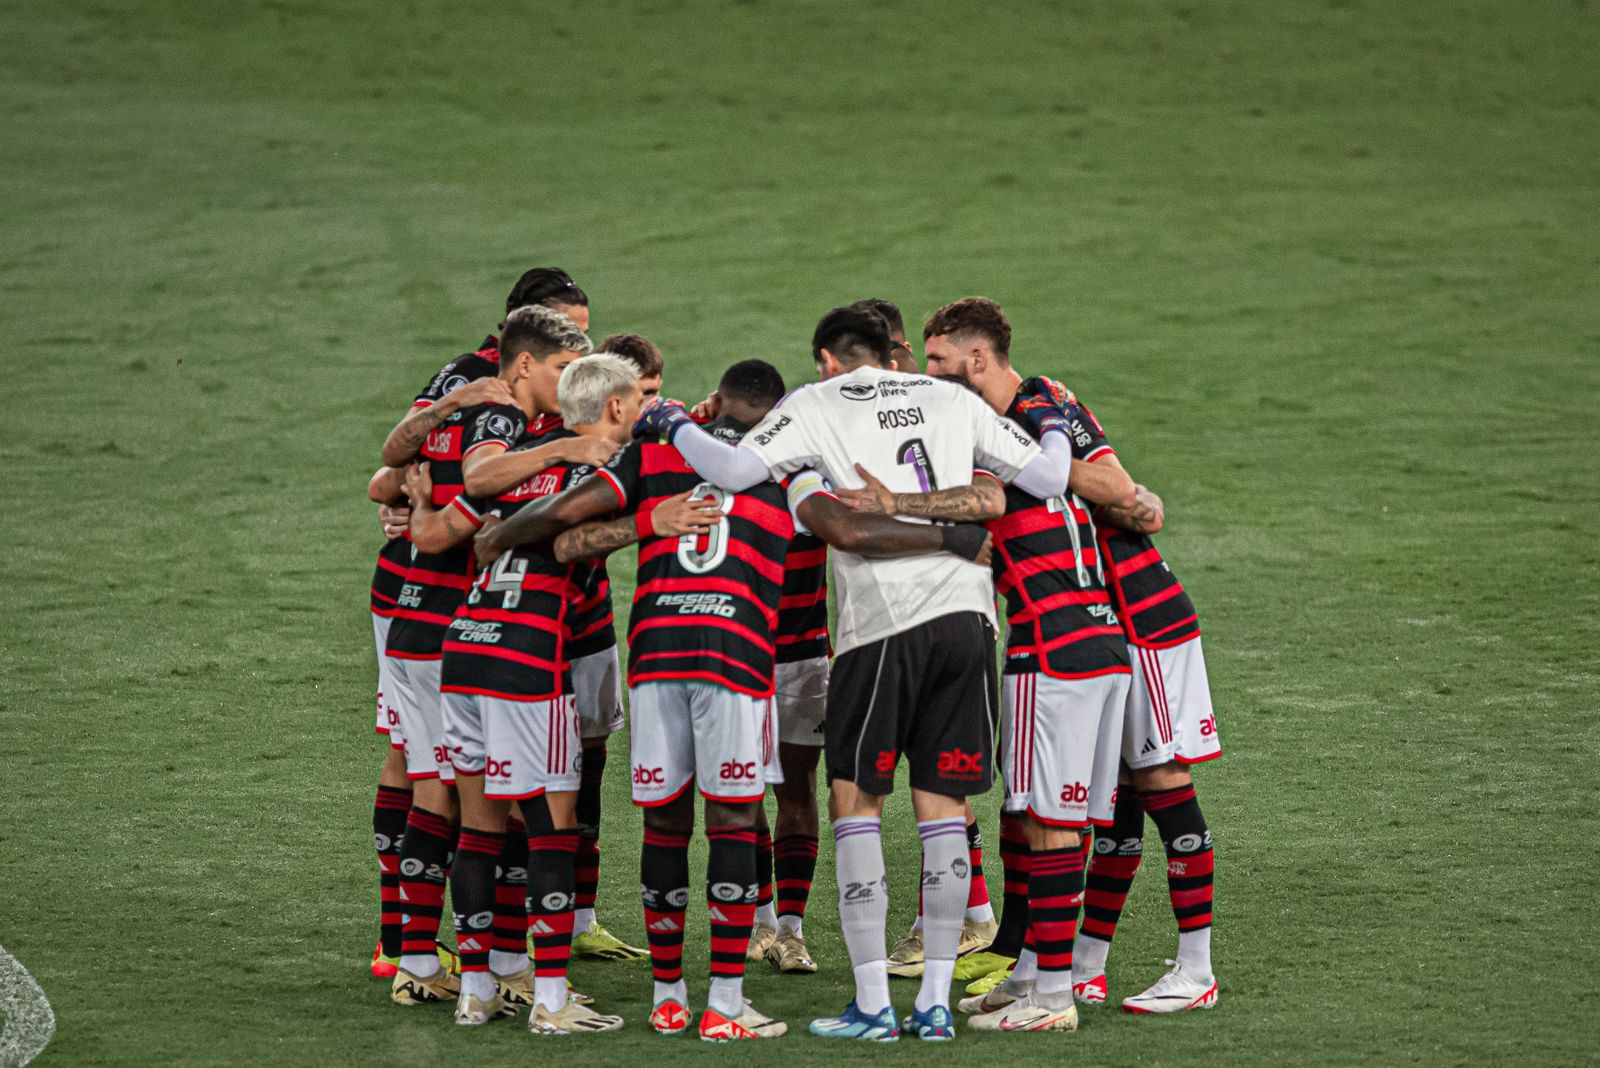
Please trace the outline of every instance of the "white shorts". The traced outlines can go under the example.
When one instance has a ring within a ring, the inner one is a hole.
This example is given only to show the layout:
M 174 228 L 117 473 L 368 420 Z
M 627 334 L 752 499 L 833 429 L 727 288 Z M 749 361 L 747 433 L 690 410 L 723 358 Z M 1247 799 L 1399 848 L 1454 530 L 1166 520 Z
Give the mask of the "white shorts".
M 387 657 L 405 758 L 407 779 L 439 778 L 446 783 L 454 783 L 454 770 L 444 741 L 442 704 L 440 690 L 441 661 Z
M 622 728 L 624 718 L 617 646 L 570 661 L 572 683 L 580 725 L 583 740 L 603 739 Z
M 391 746 L 395 748 L 403 748 L 403 738 L 398 730 L 399 715 L 394 703 L 390 666 L 390 658 L 386 655 L 387 637 L 392 618 L 373 613 L 373 620 L 378 668 L 376 702 L 376 720 L 375 729 L 377 733 L 388 735 Z
M 660 806 L 676 799 L 697 779 L 700 793 L 707 799 L 727 803 L 744 803 L 762 800 L 767 784 L 783 782 L 777 754 L 775 702 L 770 698 L 755 698 L 709 682 L 659 683 L 644 683 L 630 689 L 633 802 L 642 807 Z
M 1002 692 L 1002 740 L 1000 769 L 1005 782 L 1004 812 L 1026 812 L 1045 824 L 1068 829 L 1112 823 L 1118 776 L 1123 717 L 1130 682 L 1128 674 L 1118 673 L 1078 679 L 1060 679 L 1041 673 L 1003 675 Z
M 520 800 L 545 793 L 577 791 L 581 775 L 582 750 L 577 713 L 572 695 L 541 701 L 520 701 L 475 694 L 447 693 L 443 695 L 446 744 L 456 772 L 462 775 L 484 774 L 484 796 L 497 800 Z
M 814 747 L 825 746 L 824 727 L 830 664 L 827 656 L 776 665 L 775 682 L 779 739 L 781 743 Z
M 1200 638 L 1195 639 L 1163 650 L 1129 645 L 1133 674 L 1123 729 L 1122 758 L 1132 769 L 1158 766 L 1175 760 L 1186 765 L 1214 759 L 1222 753 Z

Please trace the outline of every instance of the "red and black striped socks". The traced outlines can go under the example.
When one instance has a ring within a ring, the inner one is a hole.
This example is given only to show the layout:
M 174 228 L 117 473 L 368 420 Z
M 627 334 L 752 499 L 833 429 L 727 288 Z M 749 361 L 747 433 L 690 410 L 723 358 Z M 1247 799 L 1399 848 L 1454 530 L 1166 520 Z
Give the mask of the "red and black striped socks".
M 576 862 L 579 846 L 579 834 L 575 828 L 529 834 L 527 839 L 528 859 L 527 898 L 528 931 L 532 938 L 536 1000 L 549 1011 L 557 1011 L 567 1002 L 566 979 L 570 960 L 575 908 Z
M 970 867 L 969 893 L 966 911 L 966 920 L 985 924 L 995 919 L 983 866 L 983 841 L 979 824 L 974 820 L 967 823 L 965 828 Z
M 816 836 L 788 835 L 775 839 L 773 864 L 776 884 L 776 909 L 780 929 L 801 930 L 814 877 L 818 852 L 818 840 Z
M 472 986 L 464 977 L 479 975 L 487 976 L 494 933 L 496 894 L 496 869 L 505 845 L 503 832 L 462 827 L 450 879 L 458 954 L 464 985 Z M 480 982 L 476 989 L 467 991 L 483 996 Z
M 1213 917 L 1214 879 L 1214 858 L 1212 838 L 1197 799 L 1193 784 L 1141 795 L 1143 805 L 1156 825 L 1166 852 L 1169 895 L 1179 931 L 1178 963 L 1188 972 L 1202 979 L 1211 977 L 1210 936 Z
M 1031 855 L 1024 828 L 1025 815 L 1021 813 L 1001 813 L 1000 852 L 1004 877 L 1004 885 L 999 930 L 989 949 L 993 953 L 1014 959 L 1020 956 L 1029 927 L 1028 883 Z
M 710 922 L 710 962 L 711 984 L 707 1006 L 730 1018 L 740 1015 L 743 1010 L 742 984 L 758 894 L 756 875 L 756 831 L 752 828 L 726 827 L 707 827 L 706 834 L 710 845 L 707 868 L 707 903 Z
M 377 789 L 373 814 L 373 831 L 379 871 L 380 906 L 380 944 L 382 956 L 393 959 L 400 957 L 403 926 L 399 876 L 400 850 L 412 801 L 411 790 L 380 785 Z
M 1083 853 L 1079 846 L 1032 852 L 1029 879 L 1029 915 L 1037 961 L 1037 978 L 1035 989 L 1041 996 L 1064 993 L 1070 1000 L 1072 983 L 1073 948 L 1084 885 Z
M 401 968 L 420 977 L 432 976 L 438 968 L 436 945 L 455 832 L 444 817 L 414 805 L 409 812 L 400 853 L 400 892 L 404 916 L 401 951 Z
M 495 916 L 489 969 L 497 975 L 505 976 L 517 973 L 529 965 L 527 936 L 528 922 L 526 903 L 529 861 L 527 832 L 522 821 L 513 814 L 508 820 L 503 840 L 503 849 L 496 866 L 494 908 Z
M 773 883 L 775 846 L 768 829 L 757 828 L 755 843 L 755 870 L 757 890 L 757 906 L 754 921 L 775 930 L 778 926 L 778 919 L 774 907 L 774 888 Z
M 655 988 L 654 1004 L 671 998 L 685 1004 L 687 995 L 682 972 L 683 941 L 689 890 L 688 856 L 689 836 L 654 830 L 646 826 L 641 851 L 641 893 Z
M 1123 784 L 1118 788 L 1112 825 L 1097 832 L 1093 840 L 1093 854 L 1088 867 L 1081 933 L 1075 953 L 1080 977 L 1091 977 L 1103 973 L 1110 946 L 1142 857 L 1143 846 L 1144 810 L 1132 785 Z
M 594 918 L 599 879 L 603 773 L 607 762 L 607 751 L 603 743 L 582 748 L 582 765 L 576 809 L 578 825 L 578 847 L 576 861 L 576 916 L 575 929 L 580 933 L 588 930 Z

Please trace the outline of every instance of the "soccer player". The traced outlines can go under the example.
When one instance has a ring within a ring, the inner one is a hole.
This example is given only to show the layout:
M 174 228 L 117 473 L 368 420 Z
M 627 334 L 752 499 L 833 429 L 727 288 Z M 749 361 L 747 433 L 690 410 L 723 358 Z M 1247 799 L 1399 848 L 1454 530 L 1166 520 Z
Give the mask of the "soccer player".
M 405 915 L 401 958 L 390 995 L 399 1004 L 413 1004 L 453 998 L 459 993 L 457 982 L 431 952 L 440 921 L 456 813 L 455 774 L 445 736 L 439 677 L 444 635 L 472 580 L 471 549 L 463 543 L 428 552 L 413 541 L 413 557 L 387 648 L 404 743 L 408 777 L 417 782 L 415 800 L 401 847 L 400 869 Z M 563 366 L 589 349 L 588 339 L 564 314 L 536 305 L 517 309 L 508 315 L 498 350 L 482 352 L 456 366 L 492 368 L 501 387 L 513 396 L 514 405 L 483 405 L 458 411 L 426 441 L 433 505 L 472 512 L 462 494 L 466 487 L 463 435 L 499 431 L 516 421 L 522 404 L 553 411 L 556 405 L 556 380 Z M 508 843 L 500 874 L 506 884 L 495 950 L 525 958 L 525 934 L 518 933 L 522 893 L 514 880 L 526 867 L 519 851 Z M 480 458 L 474 476 L 481 484 L 497 475 L 519 481 L 557 459 L 588 458 L 590 452 L 559 440 L 519 458 Z
M 402 650 L 427 658 L 461 592 L 447 588 L 427 593 L 439 573 L 455 578 L 466 557 L 428 560 L 416 572 L 413 549 L 402 533 L 391 534 L 380 555 L 372 587 L 375 633 L 380 635 L 380 683 L 385 695 L 381 715 L 388 721 L 390 749 L 381 772 L 373 819 L 380 869 L 380 939 L 371 968 L 374 976 L 395 978 L 403 939 L 403 916 L 410 915 L 424 928 L 438 916 L 427 903 L 415 910 L 401 910 L 400 854 L 404 837 L 411 832 L 412 778 L 426 775 L 427 765 L 419 748 L 414 775 L 407 768 L 399 689 L 391 674 L 396 660 L 389 655 L 390 632 L 399 620 Z M 509 390 L 497 379 L 497 339 L 491 334 L 475 351 L 455 358 L 437 373 L 384 443 L 384 467 L 374 478 L 368 493 L 377 502 L 404 503 L 404 466 L 420 454 L 439 465 L 434 474 L 442 482 L 458 481 L 461 411 L 487 402 L 511 402 Z M 524 272 L 507 297 L 506 313 L 527 304 L 547 304 L 588 323 L 588 298 L 563 270 L 540 267 Z M 424 801 L 439 810 L 424 809 L 418 822 L 449 836 L 452 800 L 426 785 Z M 420 887 L 414 877 L 412 889 L 431 899 L 436 880 Z M 420 957 L 420 934 L 412 940 L 414 964 Z M 424 609 L 422 601 L 437 602 Z
M 1096 503 L 1124 507 L 1134 502 L 1133 484 L 1094 425 L 1064 396 L 1065 431 L 1074 448 L 1068 493 L 1044 500 L 1013 485 L 1006 490 L 1006 515 L 988 524 L 994 537 L 997 589 L 1008 601 L 1008 634 L 1002 703 L 1004 813 L 1021 822 L 1029 853 L 1027 903 L 1030 943 L 1005 987 L 961 1002 L 976 1030 L 1035 1031 L 1074 1030 L 1078 1022 L 1073 993 L 1072 950 L 1083 887 L 1082 834 L 1093 824 L 1110 824 L 1130 668 L 1126 644 L 1111 603 L 1091 512 Z M 929 371 L 973 389 L 994 410 L 1034 435 L 1060 418 L 1055 394 L 1043 380 L 1024 380 L 1011 364 L 1009 323 L 998 305 L 984 298 L 968 298 L 939 309 L 923 329 Z
M 912 374 L 920 373 L 913 350 L 906 336 L 902 314 L 897 304 L 881 298 L 867 298 L 854 302 L 849 308 L 875 313 L 883 319 L 888 330 L 890 342 L 890 355 L 886 365 L 889 370 Z
M 467 950 L 493 918 L 493 873 L 510 804 L 519 802 L 527 828 L 528 906 L 534 943 L 535 974 L 529 1031 L 549 1035 L 601 1032 L 621 1027 L 621 1018 L 602 1015 L 568 997 L 566 977 L 577 891 L 578 805 L 583 759 L 567 646 L 572 631 L 569 615 L 592 567 L 558 561 L 547 546 L 528 546 L 504 555 L 478 578 L 445 641 L 442 682 L 447 708 L 447 743 L 456 766 L 463 816 L 462 845 L 452 878 L 462 958 L 462 991 L 457 1010 L 458 1023 L 477 1025 L 509 1011 L 480 954 Z M 508 428 L 522 443 L 511 452 L 531 451 L 540 442 L 577 436 L 601 438 L 617 445 L 629 439 L 641 399 L 634 367 L 616 356 L 601 354 L 571 363 L 558 380 L 563 426 L 537 439 L 521 438 L 521 425 Z M 510 515 L 529 501 L 555 494 L 593 473 L 593 465 L 580 463 L 551 466 L 488 499 L 426 515 L 417 542 L 430 545 L 465 541 L 481 525 L 471 514 Z M 492 418 L 479 418 L 470 450 L 495 433 Z M 670 508 L 660 507 L 652 515 L 663 524 Z M 428 512 L 428 501 L 416 493 L 418 512 Z
M 870 559 L 843 549 L 834 555 L 840 601 L 838 647 L 830 682 L 825 729 L 842 923 L 855 974 L 857 995 L 842 1015 L 814 1021 L 810 1030 L 819 1035 L 883 1041 L 898 1038 L 899 1025 L 889 1000 L 884 933 L 887 905 L 879 816 L 901 754 L 907 756 L 924 854 L 923 875 L 926 909 L 926 965 L 909 1029 L 924 1039 L 949 1039 L 955 1034 L 947 997 L 969 891 L 970 864 L 965 843 L 964 799 L 992 785 L 994 674 L 993 585 L 988 571 L 942 555 L 919 561 Z M 840 307 L 824 316 L 813 336 L 813 351 L 825 380 L 792 393 L 734 448 L 695 427 L 683 408 L 663 402 L 646 412 L 704 478 L 735 494 L 764 480 L 813 467 L 835 485 L 860 486 L 857 463 L 886 473 L 885 482 L 895 493 L 954 487 L 966 493 L 978 518 L 992 518 L 1002 510 L 984 508 L 994 484 L 972 486 L 975 464 L 1042 497 L 1059 496 L 1066 488 L 1071 448 L 1063 433 L 1048 431 L 1041 446 L 956 384 L 888 372 L 889 335 L 880 315 Z
M 1097 838 L 1088 876 L 1083 929 L 1077 940 L 1075 983 L 1080 999 L 1091 1004 L 1107 1000 L 1105 965 L 1115 928 L 1142 856 L 1145 813 L 1155 822 L 1166 854 L 1168 890 L 1178 929 L 1178 949 L 1169 971 L 1143 992 L 1123 999 L 1123 1010 L 1141 1015 L 1214 1008 L 1220 995 L 1211 960 L 1214 865 L 1212 836 L 1197 798 L 1189 766 L 1220 757 L 1221 751 L 1194 605 L 1150 538 L 1162 528 L 1165 512 L 1160 499 L 1141 486 L 1132 508 L 1103 508 L 1099 544 L 1107 563 L 1117 610 L 1132 653 L 1133 674 L 1122 739 L 1125 786 L 1117 793 L 1114 821 L 1108 833 Z

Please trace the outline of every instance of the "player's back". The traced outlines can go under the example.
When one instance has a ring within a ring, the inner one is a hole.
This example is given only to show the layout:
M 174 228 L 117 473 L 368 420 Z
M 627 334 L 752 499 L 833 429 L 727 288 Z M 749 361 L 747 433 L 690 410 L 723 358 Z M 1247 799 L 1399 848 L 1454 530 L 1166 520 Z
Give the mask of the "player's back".
M 814 466 L 838 486 L 859 487 L 864 483 L 854 468 L 858 463 L 894 492 L 924 492 L 970 484 L 977 459 L 1010 479 L 1038 445 L 960 386 L 921 375 L 905 375 L 874 367 L 858 367 L 850 372 L 794 391 L 745 440 L 766 462 L 786 473 Z M 873 560 L 837 550 L 833 555 L 839 594 L 838 652 L 879 640 L 945 614 L 974 610 L 993 620 L 993 589 L 988 569 L 950 554 Z
M 784 559 L 795 530 L 782 487 L 769 481 L 735 494 L 707 484 L 691 469 L 675 447 L 648 439 L 634 442 L 601 471 L 613 484 L 625 506 L 643 511 L 669 497 L 689 491 L 716 502 L 726 517 L 706 535 L 674 537 L 645 536 L 639 545 L 636 593 L 629 623 L 629 686 L 655 681 L 708 681 L 761 698 L 773 693 L 774 636 L 784 580 Z M 743 429 L 714 424 L 707 430 L 726 440 L 737 441 Z

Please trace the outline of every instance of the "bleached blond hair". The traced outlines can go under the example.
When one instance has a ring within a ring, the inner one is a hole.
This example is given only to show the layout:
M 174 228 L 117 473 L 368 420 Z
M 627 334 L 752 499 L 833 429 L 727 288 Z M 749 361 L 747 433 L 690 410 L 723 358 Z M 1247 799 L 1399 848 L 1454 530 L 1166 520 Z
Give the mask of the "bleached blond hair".
M 624 396 L 637 382 L 640 370 L 624 357 L 608 352 L 598 352 L 574 361 L 564 369 L 558 382 L 558 401 L 562 418 L 567 426 L 595 424 L 603 418 L 607 401 L 613 397 Z

